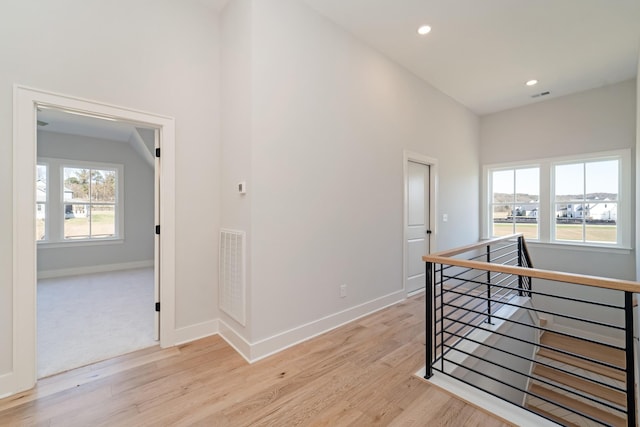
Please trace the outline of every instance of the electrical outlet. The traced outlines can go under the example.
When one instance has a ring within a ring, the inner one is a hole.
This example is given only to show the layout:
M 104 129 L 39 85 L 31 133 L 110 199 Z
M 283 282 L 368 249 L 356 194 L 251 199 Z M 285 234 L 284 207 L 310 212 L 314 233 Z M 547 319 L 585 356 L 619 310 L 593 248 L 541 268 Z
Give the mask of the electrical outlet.
M 347 296 L 347 286 L 346 284 L 342 284 L 341 286 L 340 284 L 340 297 L 343 298 Z

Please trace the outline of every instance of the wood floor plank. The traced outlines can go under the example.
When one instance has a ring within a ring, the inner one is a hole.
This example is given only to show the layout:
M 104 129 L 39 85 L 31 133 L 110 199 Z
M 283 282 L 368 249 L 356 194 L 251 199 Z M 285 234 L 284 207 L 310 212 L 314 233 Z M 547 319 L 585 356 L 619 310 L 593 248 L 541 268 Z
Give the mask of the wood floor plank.
M 424 365 L 424 295 L 419 295 L 250 365 L 217 335 L 166 350 L 146 350 L 42 380 L 35 389 L 0 401 L 0 426 L 130 427 L 181 426 L 362 426 L 391 425 L 508 426 L 504 422 L 470 405 L 415 377 L 414 373 Z

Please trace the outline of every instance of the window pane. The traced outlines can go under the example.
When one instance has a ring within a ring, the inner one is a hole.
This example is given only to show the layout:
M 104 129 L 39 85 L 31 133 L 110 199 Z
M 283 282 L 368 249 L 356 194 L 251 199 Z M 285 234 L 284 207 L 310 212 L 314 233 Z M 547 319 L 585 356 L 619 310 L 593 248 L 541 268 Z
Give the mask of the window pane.
M 579 164 L 560 165 L 556 165 L 555 170 L 555 199 L 557 202 L 580 201 L 584 199 L 584 163 L 577 163 Z
M 507 170 L 505 171 L 495 171 L 493 172 L 491 181 L 493 186 L 493 203 L 514 203 L 513 196 L 514 192 L 513 183 L 513 170 Z
M 42 240 L 46 240 L 46 219 L 47 185 L 47 165 L 42 164 L 38 164 L 36 170 L 36 241 Z
M 36 184 L 37 196 L 36 198 L 37 202 L 46 202 L 47 198 L 47 165 L 37 165 L 37 171 Z
M 98 238 L 115 237 L 115 205 L 93 205 L 91 209 L 91 233 L 93 238 Z
M 592 242 L 605 243 L 617 243 L 617 225 L 614 223 L 587 222 L 585 227 L 586 241 Z
M 555 236 L 556 240 L 573 241 L 583 242 L 583 219 L 575 217 L 576 213 L 575 209 L 577 205 L 573 204 L 556 204 L 556 215 Z
M 526 169 L 518 169 L 515 171 L 516 175 L 516 187 L 515 191 L 516 195 L 516 202 L 521 203 L 535 203 L 539 202 L 539 193 L 540 195 L 539 186 L 539 168 L 528 168 Z
M 88 205 L 84 204 L 66 204 L 64 207 L 64 238 L 69 239 L 90 238 L 90 230 L 88 214 Z
M 90 169 L 72 168 L 65 167 L 63 172 L 64 176 L 64 189 L 63 200 L 68 201 L 90 201 Z
M 36 203 L 36 241 L 42 240 L 46 240 L 46 203 Z
M 513 234 L 513 218 L 511 215 L 512 206 L 506 205 L 495 205 L 493 209 L 493 228 L 492 235 L 495 237 L 504 236 L 508 235 Z
M 526 239 L 539 239 L 537 218 L 536 220 L 529 222 L 516 222 L 515 231 L 517 233 L 522 233 Z
M 91 170 L 91 198 L 92 202 L 115 202 L 116 192 L 116 174 L 114 170 Z
M 585 164 L 586 172 L 586 198 L 590 200 L 618 200 L 618 160 L 613 160 L 609 161 L 593 162 Z

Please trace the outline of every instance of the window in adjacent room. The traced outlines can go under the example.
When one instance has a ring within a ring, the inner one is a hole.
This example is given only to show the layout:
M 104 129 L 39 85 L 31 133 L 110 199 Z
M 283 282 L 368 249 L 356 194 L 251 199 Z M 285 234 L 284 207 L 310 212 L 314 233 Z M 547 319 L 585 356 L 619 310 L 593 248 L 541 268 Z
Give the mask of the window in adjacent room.
M 43 158 L 38 160 L 36 183 L 36 241 L 42 244 L 51 245 L 85 242 L 96 242 L 123 239 L 123 214 L 124 210 L 122 196 L 123 166 L 93 162 L 76 161 L 50 158 Z

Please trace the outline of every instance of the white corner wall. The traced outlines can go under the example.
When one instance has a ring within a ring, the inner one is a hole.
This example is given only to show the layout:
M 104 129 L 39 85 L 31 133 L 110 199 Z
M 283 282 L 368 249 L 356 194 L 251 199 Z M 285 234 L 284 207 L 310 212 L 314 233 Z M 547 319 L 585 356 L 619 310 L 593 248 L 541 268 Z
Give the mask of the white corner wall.
M 252 271 L 251 340 L 257 357 L 404 298 L 402 273 L 403 217 L 403 149 L 423 154 L 439 160 L 438 213 L 449 213 L 449 223 L 438 221 L 437 232 L 440 249 L 478 241 L 478 119 L 473 113 L 366 45 L 301 2 L 290 0 L 262 0 L 253 2 L 252 49 L 252 178 L 251 193 Z M 339 298 L 339 285 L 347 284 L 347 297 Z
M 217 15 L 194 0 L 117 0 L 106 2 L 75 0 L 44 2 L 33 0 L 5 0 L 0 17 L 0 56 L 3 62 L 0 77 L 0 207 L 0 287 L 0 384 L 4 374 L 12 371 L 12 317 L 12 204 L 13 196 L 12 133 L 13 85 L 17 84 L 173 117 L 176 125 L 176 328 L 187 328 L 217 319 L 217 244 L 220 198 L 219 180 L 220 158 L 219 113 L 219 40 Z
M 529 160 L 619 149 L 635 148 L 636 134 L 636 86 L 635 79 L 599 88 L 485 116 L 480 119 L 481 163 L 485 164 Z M 635 279 L 635 256 L 633 251 L 606 254 L 606 262 L 601 262 L 603 253 L 595 251 L 574 250 L 567 246 L 541 247 L 531 244 L 531 251 L 536 267 L 630 280 Z M 635 218 L 635 194 L 633 194 L 631 218 Z
M 223 202 L 221 206 L 221 227 L 246 231 L 246 262 L 247 306 L 251 306 L 252 258 L 252 239 L 251 208 L 254 191 L 252 176 L 252 84 L 251 80 L 252 66 L 252 0 L 236 0 L 230 2 L 221 13 L 221 96 L 224 107 L 221 111 L 222 151 L 221 178 L 221 193 Z M 252 322 L 251 311 L 247 309 L 247 318 L 245 327 L 220 310 L 221 333 L 243 353 L 242 347 L 250 338 L 250 330 Z M 246 194 L 239 194 L 238 187 L 239 182 L 245 182 L 248 189 Z

